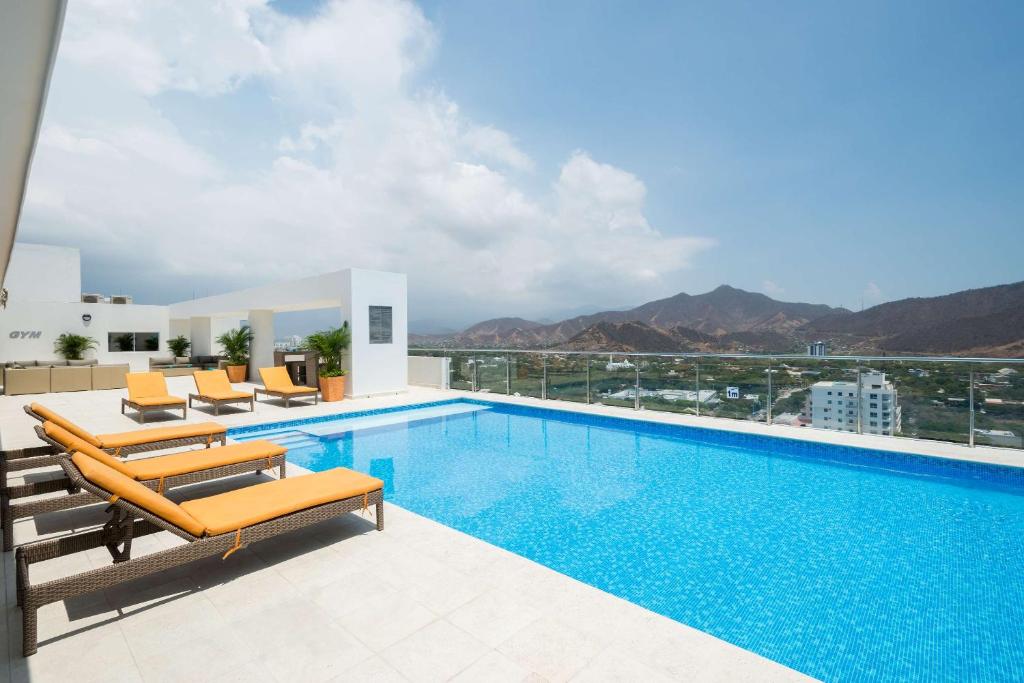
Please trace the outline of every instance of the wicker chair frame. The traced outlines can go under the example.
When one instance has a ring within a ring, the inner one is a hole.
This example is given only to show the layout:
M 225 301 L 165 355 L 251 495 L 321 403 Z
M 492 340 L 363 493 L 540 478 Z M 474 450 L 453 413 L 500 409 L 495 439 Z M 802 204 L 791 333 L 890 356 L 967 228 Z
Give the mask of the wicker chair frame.
M 144 424 L 147 412 L 160 412 L 173 411 L 179 409 L 183 410 L 181 419 L 187 419 L 187 403 L 172 403 L 157 405 L 143 405 L 130 400 L 129 398 L 121 398 L 121 414 L 125 415 L 125 407 L 135 410 L 139 416 L 140 424 Z
M 111 587 L 139 578 L 280 535 L 374 505 L 377 530 L 383 530 L 383 490 L 379 489 L 370 493 L 306 509 L 245 528 L 238 533 L 232 532 L 211 536 L 197 537 L 142 508 L 114 496 L 86 479 L 69 458 L 60 462 L 72 484 L 98 499 L 112 502 L 107 509 L 111 516 L 107 523 L 100 529 L 25 545 L 18 548 L 15 556 L 17 600 L 22 610 L 23 630 L 23 655 L 27 657 L 37 652 L 37 611 L 42 606 Z M 30 581 L 30 565 L 68 555 L 105 546 L 113 559 L 110 565 L 33 585 Z M 131 558 L 132 538 L 167 530 L 189 543 L 136 558 Z
M 188 408 L 193 409 L 193 401 L 212 405 L 214 409 L 214 415 L 219 415 L 219 410 L 222 405 L 228 405 L 238 403 L 248 403 L 250 412 L 254 412 L 255 396 L 245 396 L 223 399 L 218 399 L 205 396 L 201 394 L 190 393 L 188 397 Z
M 254 402 L 260 394 L 273 398 L 279 398 L 284 400 L 286 408 L 289 408 L 291 399 L 304 399 L 312 397 L 314 402 L 313 405 L 317 405 L 319 400 L 319 392 L 316 388 L 310 387 L 311 392 L 294 393 L 280 392 L 258 387 L 254 388 L 253 397 Z M 309 405 L 304 403 L 301 405 Z
M 3 526 L 3 551 L 8 552 L 14 548 L 13 529 L 15 520 L 46 513 L 77 508 L 96 503 L 94 496 L 81 492 L 66 475 L 48 480 L 3 488 L 0 492 L 0 508 Z M 252 473 L 259 475 L 262 471 L 278 468 L 280 478 L 286 478 L 286 454 L 260 458 L 164 478 L 162 482 L 158 480 L 141 480 L 142 484 L 154 490 L 163 491 L 173 488 L 236 475 Z M 52 458 L 63 467 L 65 462 L 70 456 L 59 443 L 49 438 L 40 426 L 35 426 L 36 434 L 52 448 L 60 452 Z M 61 492 L 63 490 L 67 495 L 33 498 L 42 494 Z M 28 496 L 34 499 L 22 502 L 11 502 Z

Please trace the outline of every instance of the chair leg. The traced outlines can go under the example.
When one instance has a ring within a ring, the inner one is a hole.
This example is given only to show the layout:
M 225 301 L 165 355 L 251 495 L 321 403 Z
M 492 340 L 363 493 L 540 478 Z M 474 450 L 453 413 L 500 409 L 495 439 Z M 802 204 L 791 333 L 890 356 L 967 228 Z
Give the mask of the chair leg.
M 23 657 L 27 657 L 36 653 L 38 649 L 37 634 L 37 616 L 38 608 L 29 606 L 22 604 L 23 624 Z
M 286 463 L 283 459 L 279 468 L 279 479 L 283 479 L 286 478 Z
M 9 552 L 13 547 L 13 519 L 11 515 L 9 497 L 4 493 L 0 502 L 0 510 L 2 510 L 2 520 L 3 528 L 2 532 L 3 538 L 3 552 Z
M 384 525 L 384 514 L 383 501 L 376 503 L 376 525 L 378 531 L 383 531 Z

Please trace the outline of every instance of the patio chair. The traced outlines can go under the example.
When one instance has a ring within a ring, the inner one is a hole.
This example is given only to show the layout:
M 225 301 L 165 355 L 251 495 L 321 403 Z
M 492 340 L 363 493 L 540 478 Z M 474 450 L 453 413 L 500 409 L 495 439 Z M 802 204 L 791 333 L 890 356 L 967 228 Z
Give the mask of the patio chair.
M 197 389 L 197 393 L 189 393 L 188 407 L 192 409 L 192 402 L 196 401 L 213 405 L 215 415 L 219 415 L 219 406 L 237 403 L 248 403 L 251 413 L 254 409 L 255 396 L 246 392 L 234 390 L 229 382 L 227 374 L 224 370 L 209 370 L 205 371 L 196 371 L 193 376 Z
M 314 406 L 318 401 L 318 388 L 312 387 L 298 386 L 294 385 L 285 367 L 279 366 L 265 368 L 260 368 L 259 373 L 265 388 L 254 388 L 254 401 L 258 394 L 263 394 L 271 397 L 284 399 L 286 409 L 290 406 L 290 400 L 294 398 L 305 398 L 311 396 L 314 400 Z
M 121 411 L 124 415 L 126 407 L 136 410 L 140 417 L 140 423 L 144 423 L 146 412 L 173 410 L 182 409 L 182 420 L 187 416 L 187 408 L 185 399 L 168 394 L 165 376 L 160 372 L 127 373 L 126 378 L 129 396 L 121 400 Z
M 286 476 L 286 448 L 266 440 L 258 440 L 206 450 L 195 450 L 126 461 L 115 457 L 77 437 L 67 430 L 51 422 L 34 427 L 39 438 L 62 452 L 57 458 L 58 463 L 75 453 L 82 453 L 161 493 L 171 488 L 224 477 L 279 468 L 279 478 Z M 0 500 L 3 523 L 3 548 L 5 552 L 13 549 L 13 526 L 15 520 L 55 511 L 71 509 L 94 503 L 94 498 L 88 494 L 79 492 L 65 476 L 4 487 Z M 64 495 L 41 496 L 60 492 Z
M 73 484 L 103 501 L 109 501 L 110 518 L 103 528 L 18 547 L 15 558 L 17 598 L 23 614 L 23 655 L 27 657 L 37 652 L 37 612 L 41 606 L 108 588 L 207 557 L 222 555 L 224 559 L 247 545 L 375 505 L 377 530 L 383 530 L 383 481 L 345 468 L 270 482 L 177 504 L 106 464 L 79 452 L 60 463 Z M 32 585 L 29 568 L 35 563 L 82 552 L 106 546 L 113 560 L 111 564 Z M 133 538 L 162 531 L 169 532 L 188 542 L 132 559 L 131 546 Z

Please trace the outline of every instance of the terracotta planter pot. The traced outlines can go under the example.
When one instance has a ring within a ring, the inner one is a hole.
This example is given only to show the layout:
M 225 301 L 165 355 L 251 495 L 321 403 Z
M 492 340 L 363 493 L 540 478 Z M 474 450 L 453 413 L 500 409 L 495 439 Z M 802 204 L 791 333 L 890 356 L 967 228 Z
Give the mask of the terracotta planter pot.
M 230 383 L 235 383 L 244 382 L 246 379 L 246 375 L 247 365 L 227 365 L 226 370 Z
M 344 400 L 345 388 L 345 376 L 329 377 L 324 377 L 320 376 L 319 381 L 321 395 L 321 399 L 326 402 L 332 402 Z

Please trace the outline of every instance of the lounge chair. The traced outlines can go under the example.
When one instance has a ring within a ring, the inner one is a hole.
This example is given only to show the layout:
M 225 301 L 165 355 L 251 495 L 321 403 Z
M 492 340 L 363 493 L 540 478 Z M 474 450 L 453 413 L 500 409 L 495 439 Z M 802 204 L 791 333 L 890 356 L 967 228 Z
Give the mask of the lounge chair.
M 314 387 L 297 386 L 293 384 L 285 366 L 276 366 L 268 368 L 260 368 L 259 373 L 264 384 L 264 388 L 255 388 L 253 396 L 255 401 L 258 394 L 263 394 L 271 397 L 284 399 L 286 409 L 290 406 L 290 400 L 296 398 L 305 398 L 311 396 L 314 400 L 314 406 L 318 401 L 318 389 Z
M 227 428 L 223 425 L 216 422 L 207 422 L 116 433 L 94 435 L 55 412 L 38 403 L 32 403 L 24 407 L 25 412 L 41 422 L 50 421 L 62 427 L 84 441 L 114 455 L 125 456 L 130 454 L 155 450 L 161 450 L 202 443 L 208 447 L 217 442 L 225 445 Z
M 141 423 L 144 423 L 146 412 L 182 409 L 182 420 L 187 416 L 187 408 L 185 399 L 168 394 L 165 376 L 159 372 L 127 373 L 126 380 L 129 394 L 129 398 L 122 398 L 121 405 L 121 413 L 125 415 L 125 408 L 128 407 L 138 412 Z
M 61 462 L 72 484 L 108 503 L 111 516 L 104 528 L 18 547 L 15 558 L 17 596 L 23 619 L 23 655 L 27 657 L 37 652 L 37 611 L 42 606 L 108 588 L 207 557 L 222 555 L 224 559 L 246 545 L 375 505 L 377 530 L 383 530 L 383 481 L 343 468 L 270 482 L 177 504 L 105 464 L 82 453 L 77 453 Z M 105 546 L 113 559 L 112 564 L 32 585 L 28 571 L 33 563 L 78 553 Z M 131 539 L 165 530 L 188 542 L 132 559 Z
M 214 405 L 214 414 L 219 415 L 219 406 L 236 403 L 248 403 L 250 411 L 254 410 L 255 395 L 246 392 L 234 390 L 229 382 L 227 374 L 224 370 L 210 370 L 206 371 L 196 371 L 193 376 L 197 389 L 197 393 L 189 393 L 188 407 L 192 408 L 193 401 Z
M 279 477 L 284 479 L 286 472 L 286 448 L 266 440 L 258 440 L 206 450 L 194 450 L 126 461 L 115 457 L 79 438 L 67 430 L 51 422 L 34 427 L 40 439 L 61 451 L 57 463 L 75 453 L 82 453 L 161 493 L 171 488 L 229 476 L 279 468 Z M 91 495 L 79 492 L 65 476 L 4 488 L 0 500 L 0 512 L 3 518 L 3 548 L 5 552 L 13 549 L 13 528 L 14 520 L 51 512 L 75 508 L 96 502 Z M 45 497 L 41 495 L 59 492 L 66 494 Z

